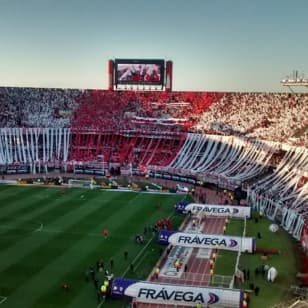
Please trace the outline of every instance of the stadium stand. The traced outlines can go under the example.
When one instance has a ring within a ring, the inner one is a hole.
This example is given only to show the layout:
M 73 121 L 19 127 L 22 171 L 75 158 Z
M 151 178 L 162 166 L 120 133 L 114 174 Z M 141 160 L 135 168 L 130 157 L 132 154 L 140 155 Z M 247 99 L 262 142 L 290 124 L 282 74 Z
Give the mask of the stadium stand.
M 192 177 L 200 181 L 210 182 L 226 188 L 234 189 L 241 187 L 247 191 L 249 203 L 277 221 L 298 240 L 308 224 L 308 213 L 306 209 L 308 200 L 307 167 L 308 155 L 307 144 L 308 94 L 267 93 L 160 92 L 118 91 L 0 87 L 0 164 L 2 173 L 47 171 L 49 166 L 73 170 L 75 166 L 94 166 L 98 165 L 102 168 L 114 167 L 132 171 L 155 172 Z
M 235 135 L 243 135 L 263 139 L 284 142 L 293 142 L 289 138 L 295 137 L 298 132 L 307 127 L 308 111 L 308 94 L 255 93 L 227 93 L 216 103 L 211 105 L 202 115 L 199 122 L 196 124 L 195 128 L 205 133 L 209 132 L 222 134 Z M 307 140 L 302 139 L 297 142 L 307 146 Z

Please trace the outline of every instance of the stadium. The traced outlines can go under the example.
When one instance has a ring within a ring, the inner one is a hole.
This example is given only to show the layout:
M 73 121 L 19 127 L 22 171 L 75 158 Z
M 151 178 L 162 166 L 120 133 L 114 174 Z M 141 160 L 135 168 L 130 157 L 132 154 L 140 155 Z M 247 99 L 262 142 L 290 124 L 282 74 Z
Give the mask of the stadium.
M 116 59 L 107 61 L 108 90 L 10 87 L 0 87 L 0 170 L 1 174 L 0 199 L 0 307 L 187 307 L 293 307 L 308 295 L 308 167 L 308 95 L 304 93 L 218 92 L 173 91 L 173 62 L 165 59 Z

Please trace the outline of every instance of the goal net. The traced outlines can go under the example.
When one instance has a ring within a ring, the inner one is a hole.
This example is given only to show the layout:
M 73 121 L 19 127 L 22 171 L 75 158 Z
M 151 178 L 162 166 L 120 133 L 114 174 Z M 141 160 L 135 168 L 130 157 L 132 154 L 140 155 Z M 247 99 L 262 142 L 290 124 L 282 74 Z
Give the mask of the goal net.
M 86 188 L 92 189 L 94 188 L 93 181 L 94 180 L 85 180 L 69 179 L 68 184 L 68 185 L 71 189 L 73 187 Z

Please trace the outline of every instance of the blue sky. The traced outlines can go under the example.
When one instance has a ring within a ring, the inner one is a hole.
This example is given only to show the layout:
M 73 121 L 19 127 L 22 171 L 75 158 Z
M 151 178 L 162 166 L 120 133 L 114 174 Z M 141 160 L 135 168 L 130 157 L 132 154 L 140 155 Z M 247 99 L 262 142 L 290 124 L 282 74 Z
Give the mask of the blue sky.
M 281 0 L 113 0 L 0 0 L 0 86 L 24 86 L 47 87 L 84 88 L 107 89 L 107 60 L 117 58 L 163 58 L 174 62 L 174 90 L 231 91 L 285 91 L 278 82 L 295 69 L 308 76 L 308 41 L 307 37 L 308 21 L 308 0 L 291 1 Z

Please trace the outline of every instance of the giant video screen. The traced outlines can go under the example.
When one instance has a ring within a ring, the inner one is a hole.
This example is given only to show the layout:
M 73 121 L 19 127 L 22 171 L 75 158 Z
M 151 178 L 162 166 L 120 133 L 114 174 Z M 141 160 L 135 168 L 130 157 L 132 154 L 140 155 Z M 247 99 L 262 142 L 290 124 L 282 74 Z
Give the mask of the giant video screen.
M 145 59 L 147 60 L 135 59 L 115 59 L 115 84 L 131 84 L 154 85 L 163 85 L 164 81 L 164 67 L 165 63 L 164 60 L 153 60 Z

